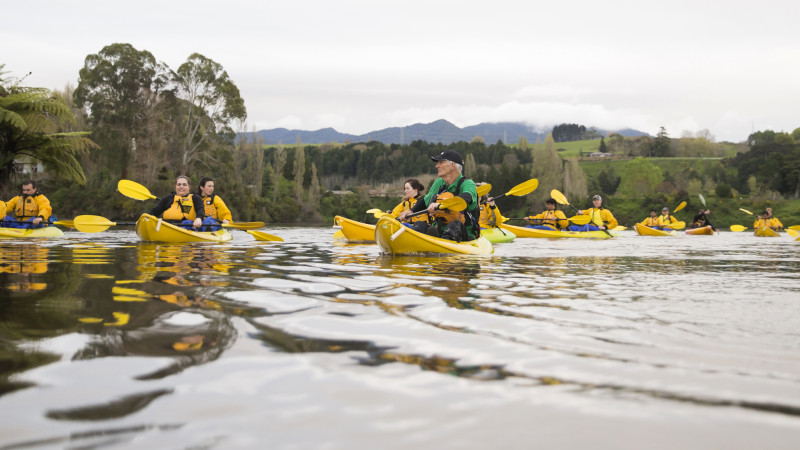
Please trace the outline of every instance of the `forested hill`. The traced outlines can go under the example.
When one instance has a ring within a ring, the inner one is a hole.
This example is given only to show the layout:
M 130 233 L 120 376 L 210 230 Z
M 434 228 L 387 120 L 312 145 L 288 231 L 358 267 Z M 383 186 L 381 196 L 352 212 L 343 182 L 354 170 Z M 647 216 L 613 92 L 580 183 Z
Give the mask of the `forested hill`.
M 326 128 L 314 131 L 280 128 L 258 131 L 257 135 L 268 145 L 285 144 L 294 144 L 299 137 L 303 143 L 316 144 L 335 142 L 361 142 L 376 141 L 386 144 L 406 144 L 418 140 L 433 143 L 449 144 L 457 142 L 468 142 L 479 136 L 488 144 L 499 142 L 514 143 L 524 136 L 531 143 L 544 139 L 549 130 L 538 130 L 526 124 L 513 122 L 485 123 L 461 128 L 445 120 L 439 120 L 428 124 L 420 123 L 404 127 L 395 127 L 374 131 L 361 135 L 341 133 L 332 128 Z M 646 135 L 646 133 L 630 129 L 615 131 L 625 137 Z M 606 130 L 598 130 L 599 133 L 606 134 Z

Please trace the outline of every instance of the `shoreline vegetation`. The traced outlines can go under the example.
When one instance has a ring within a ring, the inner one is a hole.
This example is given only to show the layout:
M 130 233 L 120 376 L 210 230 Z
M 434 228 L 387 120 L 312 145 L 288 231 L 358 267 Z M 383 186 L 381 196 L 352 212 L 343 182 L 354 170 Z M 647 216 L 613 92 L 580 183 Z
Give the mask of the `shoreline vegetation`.
M 145 185 L 157 196 L 170 193 L 175 176 L 186 173 L 195 182 L 209 175 L 239 221 L 261 220 L 269 224 L 330 224 L 335 214 L 364 221 L 367 208 L 392 209 L 400 200 L 403 181 L 418 177 L 427 188 L 436 176 L 429 156 L 453 149 L 465 158 L 465 175 L 491 184 L 496 195 L 529 178 L 539 178 L 540 189 L 523 198 L 505 198 L 498 203 L 507 218 L 541 212 L 551 189 L 562 191 L 575 206 L 588 206 L 592 195 L 599 193 L 622 225 L 630 226 L 646 217 L 649 210 L 688 202 L 679 219 L 689 221 L 702 205 L 699 195 L 704 196 L 714 224 L 721 228 L 734 224 L 752 225 L 753 218 L 738 209 L 759 212 L 770 206 L 786 226 L 800 224 L 800 127 L 789 133 L 764 130 L 752 133 L 744 143 L 716 142 L 707 129 L 671 138 L 663 127 L 656 136 L 601 135 L 594 129 L 575 124 L 560 124 L 540 142 L 529 143 L 524 136 L 512 143 L 486 143 L 481 136 L 445 145 L 419 140 L 402 145 L 374 141 L 316 144 L 265 145 L 247 125 L 245 101 L 221 65 L 195 52 L 174 71 L 148 52 L 126 44 L 111 44 L 86 58 L 76 86 L 53 91 L 25 85 L 25 79 L 14 77 L 0 64 L 0 193 L 5 200 L 16 194 L 23 179 L 35 178 L 60 219 L 82 214 L 102 215 L 117 220 L 134 220 L 152 204 L 130 200 L 115 191 L 119 179 L 130 179 Z

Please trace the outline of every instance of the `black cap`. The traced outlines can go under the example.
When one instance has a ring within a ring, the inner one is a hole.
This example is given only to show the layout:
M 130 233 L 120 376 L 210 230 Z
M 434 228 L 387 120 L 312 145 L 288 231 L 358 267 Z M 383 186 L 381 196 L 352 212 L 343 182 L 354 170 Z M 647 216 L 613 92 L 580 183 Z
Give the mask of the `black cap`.
M 458 152 L 451 150 L 447 150 L 435 156 L 431 156 L 432 161 L 440 161 L 445 160 L 454 162 L 463 166 L 464 164 L 463 160 L 461 156 Z

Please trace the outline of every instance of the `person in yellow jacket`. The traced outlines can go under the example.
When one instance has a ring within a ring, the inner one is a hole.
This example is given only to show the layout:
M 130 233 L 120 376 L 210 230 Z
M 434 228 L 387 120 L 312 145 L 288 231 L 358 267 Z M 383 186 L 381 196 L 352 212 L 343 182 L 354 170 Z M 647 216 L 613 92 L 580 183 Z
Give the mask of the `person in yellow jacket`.
M 417 179 L 407 179 L 403 186 L 403 199 L 392 211 L 385 211 L 396 218 L 405 211 L 410 211 L 422 195 L 425 188 L 423 184 Z M 423 214 L 418 216 L 412 217 L 410 220 L 411 223 L 421 221 L 428 222 L 428 215 Z
M 205 210 L 202 199 L 196 194 L 190 192 L 190 181 L 188 177 L 181 175 L 176 178 L 174 192 L 159 199 L 158 203 L 147 213 L 163 219 L 171 223 L 174 223 L 186 228 L 192 227 L 196 229 L 202 226 L 205 215 Z
M 660 229 L 657 210 L 651 208 L 650 212 L 649 217 L 645 218 L 640 224 L 647 227 Z
M 490 201 L 488 193 L 480 198 L 479 202 L 480 214 L 478 221 L 480 228 L 495 228 L 506 220 L 500 212 L 493 199 Z M 477 183 L 476 186 L 484 185 L 486 183 Z
M 777 231 L 783 227 L 782 223 L 776 218 L 772 216 L 771 212 L 771 208 L 767 208 L 759 217 L 754 223 L 753 228 L 757 229 L 759 228 L 766 227 L 771 229 Z
M 219 223 L 228 223 L 232 222 L 232 215 L 229 209 L 221 198 L 214 193 L 215 185 L 214 180 L 208 177 L 202 177 L 198 186 L 198 194 L 203 200 L 205 217 L 204 224 L 209 225 L 213 228 L 219 229 Z M 211 222 L 212 218 L 216 223 Z
M 5 203 L 4 216 L 2 226 L 13 228 L 36 228 L 47 226 L 52 213 L 52 208 L 48 199 L 44 195 L 39 192 L 35 181 L 28 180 L 22 183 L 22 194 L 15 197 Z M 10 216 L 13 212 L 14 216 Z
M 662 214 L 658 218 L 658 224 L 660 228 L 666 231 L 671 231 L 673 226 L 679 221 L 673 216 L 669 213 L 669 208 L 665 206 L 662 209 Z
M 783 229 L 784 227 L 783 225 L 778 218 L 773 216 L 773 212 L 772 208 L 767 207 L 765 210 L 771 222 L 771 226 L 776 230 Z
M 552 198 L 550 198 L 545 201 L 545 210 L 541 213 L 534 216 L 529 216 L 524 219 L 532 224 L 526 226 L 530 228 L 546 230 L 559 230 L 567 228 L 569 224 L 565 215 L 563 212 L 557 209 L 557 202 Z
M 604 208 L 602 204 L 602 197 L 599 195 L 595 195 L 592 200 L 593 204 L 593 207 L 585 210 L 579 210 L 578 215 L 588 215 L 590 218 L 590 223 L 583 226 L 572 225 L 568 228 L 573 231 L 592 231 L 613 229 L 619 225 L 617 221 L 609 210 Z

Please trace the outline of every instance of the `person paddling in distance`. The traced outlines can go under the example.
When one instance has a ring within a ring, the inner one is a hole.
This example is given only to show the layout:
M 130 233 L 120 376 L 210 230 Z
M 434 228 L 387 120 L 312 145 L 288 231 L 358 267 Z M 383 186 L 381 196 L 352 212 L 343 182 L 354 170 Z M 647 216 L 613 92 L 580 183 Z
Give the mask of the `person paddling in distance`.
M 672 226 L 679 221 L 673 216 L 669 213 L 669 208 L 665 206 L 662 209 L 662 214 L 658 218 L 658 224 L 663 230 L 668 231 L 672 231 Z
M 545 210 L 538 215 L 526 217 L 525 219 L 532 224 L 525 226 L 529 228 L 547 230 L 560 230 L 568 227 L 569 223 L 564 213 L 556 208 L 557 204 L 556 199 L 550 198 L 545 201 Z
M 479 235 L 479 207 L 476 184 L 462 174 L 463 168 L 463 160 L 459 152 L 448 150 L 430 158 L 436 162 L 437 173 L 439 177 L 434 181 L 426 195 L 418 200 L 410 211 L 405 211 L 398 216 L 398 220 L 402 221 L 410 214 L 427 210 L 429 215 L 435 217 L 430 226 L 424 222 L 415 222 L 411 228 L 417 231 L 426 233 L 433 236 L 458 242 L 475 240 Z M 462 198 L 467 204 L 467 208 L 460 213 L 450 214 L 445 218 L 436 216 L 442 212 L 439 208 L 439 197 L 447 194 Z
M 702 228 L 710 225 L 715 232 L 717 228 L 712 225 L 708 217 L 711 213 L 709 209 L 701 208 L 696 215 L 692 218 L 692 223 L 689 228 L 691 229 L 698 228 Z
M 768 208 L 764 209 L 768 216 L 768 218 L 771 222 L 771 225 L 770 225 L 773 229 L 777 231 L 784 228 L 783 224 L 775 217 L 773 215 L 773 209 L 768 207 Z
M 579 210 L 576 214 L 583 215 L 588 215 L 590 218 L 590 223 L 582 226 L 572 225 L 568 228 L 572 231 L 589 231 L 606 230 L 615 228 L 619 225 L 617 221 L 609 210 L 604 208 L 602 204 L 602 197 L 599 195 L 595 195 L 592 200 L 593 207 L 585 210 Z
M 422 195 L 425 188 L 423 184 L 417 179 L 407 179 L 403 186 L 403 197 L 401 202 L 392 210 L 387 212 L 396 218 L 400 216 L 400 214 L 406 211 L 410 211 Z M 410 226 L 415 222 L 428 222 L 428 215 L 421 215 L 410 218 L 411 223 L 406 223 L 405 226 Z
M 783 226 L 780 221 L 776 218 L 772 216 L 770 207 L 766 209 L 759 217 L 754 223 L 753 228 L 757 229 L 764 227 L 769 228 L 775 231 L 779 231 Z
M 480 198 L 479 202 L 480 214 L 478 222 L 481 229 L 497 227 L 498 223 L 502 223 L 505 220 L 500 212 L 493 199 L 490 200 L 488 193 Z M 482 182 L 475 185 L 480 186 L 487 184 Z
M 160 198 L 156 205 L 147 213 L 161 218 L 171 223 L 174 223 L 186 228 L 190 227 L 197 229 L 202 226 L 205 215 L 205 210 L 203 201 L 199 195 L 190 192 L 190 181 L 188 177 L 181 175 L 176 178 L 175 185 L 175 191 L 171 194 Z
M 21 195 L 16 196 L 7 202 L 0 202 L 4 206 L 3 210 L 4 216 L 1 226 L 9 228 L 39 228 L 47 226 L 52 214 L 52 208 L 50 202 L 47 197 L 40 193 L 34 180 L 28 180 L 23 182 L 21 187 L 22 191 Z
M 209 231 L 215 231 L 220 229 L 220 223 L 228 223 L 232 222 L 232 215 L 229 209 L 221 198 L 214 193 L 215 185 L 214 180 L 209 177 L 202 177 L 198 185 L 198 194 L 202 199 L 204 207 L 205 219 L 203 220 L 204 230 Z
M 655 209 L 651 209 L 648 217 L 644 219 L 641 223 L 641 225 L 646 226 L 651 228 L 660 229 L 658 218 L 658 214 Z

